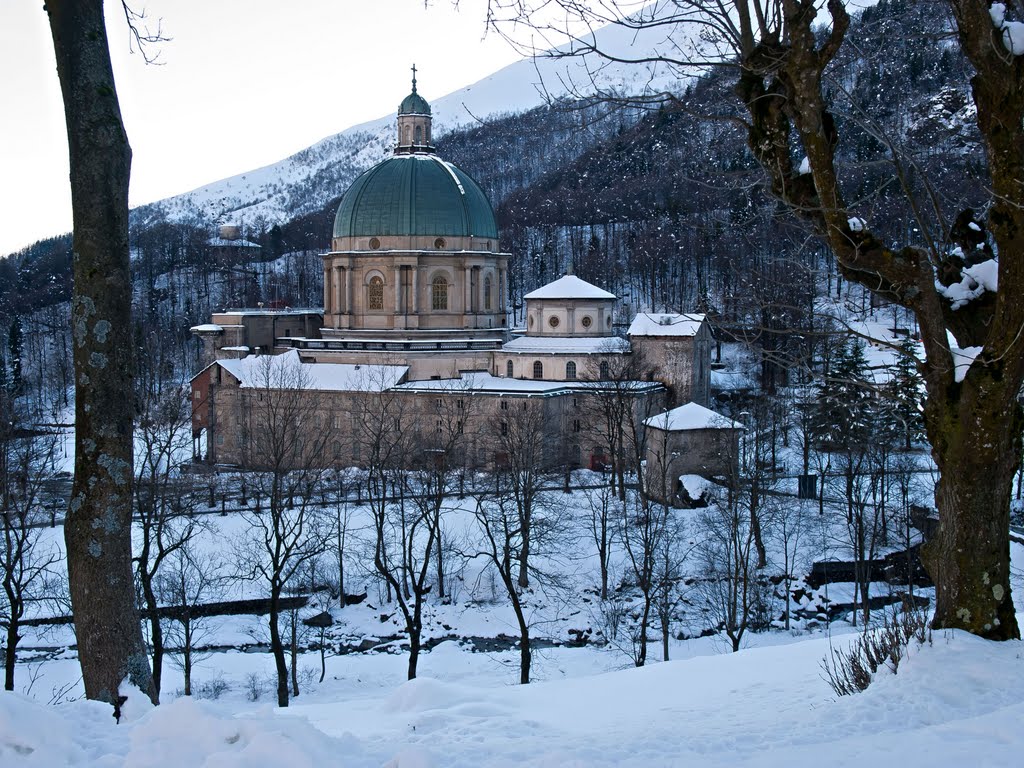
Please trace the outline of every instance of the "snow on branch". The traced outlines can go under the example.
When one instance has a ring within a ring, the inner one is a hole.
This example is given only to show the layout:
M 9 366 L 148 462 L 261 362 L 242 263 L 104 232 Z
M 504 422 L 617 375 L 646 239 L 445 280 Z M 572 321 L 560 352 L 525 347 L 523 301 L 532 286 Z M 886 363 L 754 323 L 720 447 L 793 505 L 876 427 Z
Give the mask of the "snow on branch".
M 1002 3 L 993 3 L 989 10 L 990 16 L 996 29 L 1002 32 L 1001 36 L 1003 45 L 1010 54 L 1017 56 L 1024 54 L 1024 23 L 1016 21 L 1006 21 L 1006 6 Z
M 935 288 L 941 295 L 950 300 L 952 310 L 958 310 L 987 291 L 995 293 L 998 287 L 998 258 L 992 258 L 962 269 L 962 278 L 960 282 L 945 286 L 936 279 Z

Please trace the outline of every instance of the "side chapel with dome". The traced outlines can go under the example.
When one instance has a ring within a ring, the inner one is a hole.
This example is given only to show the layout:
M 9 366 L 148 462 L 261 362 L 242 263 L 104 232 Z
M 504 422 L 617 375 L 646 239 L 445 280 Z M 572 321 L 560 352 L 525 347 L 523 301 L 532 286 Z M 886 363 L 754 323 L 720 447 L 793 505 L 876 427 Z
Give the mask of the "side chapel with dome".
M 615 334 L 616 296 L 569 273 L 525 295 L 525 327 L 509 328 L 508 264 L 515 255 L 501 251 L 494 213 L 484 191 L 468 174 L 438 155 L 432 142 L 430 104 L 418 93 L 414 67 L 411 93 L 400 103 L 394 154 L 358 176 L 343 196 L 336 213 L 330 250 L 323 254 L 323 310 L 237 309 L 214 313 L 210 322 L 191 329 L 203 342 L 207 366 L 192 379 L 193 427 L 197 455 L 209 463 L 245 467 L 261 463 L 251 452 L 254 413 L 262 391 L 274 386 L 266 355 L 280 374 L 300 370 L 304 397 L 315 403 L 311 429 L 323 441 L 329 462 L 337 467 L 362 465 L 361 419 L 371 400 L 399 402 L 405 424 L 416 431 L 418 445 L 430 449 L 434 428 L 441 430 L 440 412 L 466 415 L 457 424 L 466 463 L 484 468 L 502 462 L 501 436 L 518 409 L 541 409 L 545 460 L 554 465 L 599 468 L 609 462 L 607 442 L 593 408 L 595 399 L 623 387 L 626 372 L 634 406 L 630 417 L 658 436 L 672 475 L 726 473 L 740 426 L 708 410 L 711 335 L 703 314 L 642 313 L 633 318 L 626 337 Z

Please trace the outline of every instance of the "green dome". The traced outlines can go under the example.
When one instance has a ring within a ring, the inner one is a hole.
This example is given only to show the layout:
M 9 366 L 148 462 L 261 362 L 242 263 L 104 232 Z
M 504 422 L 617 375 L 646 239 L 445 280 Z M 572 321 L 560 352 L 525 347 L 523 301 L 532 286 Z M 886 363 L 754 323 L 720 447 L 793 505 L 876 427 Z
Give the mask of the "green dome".
M 336 214 L 333 237 L 386 236 L 436 236 L 497 238 L 497 227 L 492 209 L 485 195 L 475 181 L 455 166 L 431 154 L 396 155 L 380 163 L 357 177 L 343 197 Z
M 431 115 L 431 110 L 427 101 L 414 90 L 401 102 L 398 112 L 399 115 L 408 114 Z

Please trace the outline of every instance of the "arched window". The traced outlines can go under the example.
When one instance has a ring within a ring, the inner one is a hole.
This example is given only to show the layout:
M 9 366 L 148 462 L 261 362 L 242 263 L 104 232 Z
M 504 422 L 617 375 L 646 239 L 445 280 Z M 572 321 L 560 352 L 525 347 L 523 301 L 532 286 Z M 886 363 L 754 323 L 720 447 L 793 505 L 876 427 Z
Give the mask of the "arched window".
M 422 144 L 422 128 L 420 125 L 416 125 L 415 130 L 415 143 L 418 145 Z
M 535 361 L 533 365 L 533 379 L 543 379 L 543 365 L 541 361 Z
M 444 276 L 440 275 L 433 279 L 432 284 L 432 310 L 448 310 L 448 284 Z
M 511 379 L 514 375 L 513 368 L 513 362 L 510 360 L 508 360 L 506 366 L 506 376 Z
M 382 278 L 378 276 L 374 276 L 370 280 L 367 287 L 367 310 L 383 310 L 384 306 L 384 283 Z
M 484 299 L 484 310 L 489 312 L 492 308 L 492 298 L 491 294 L 492 286 L 491 276 L 486 276 L 483 283 Z
M 577 367 L 575 361 L 568 361 L 566 364 L 566 380 L 576 380 L 577 376 Z
M 610 378 L 610 370 L 609 365 L 607 361 L 601 361 L 599 367 L 600 377 L 602 380 L 606 380 Z
M 404 128 L 404 144 L 409 145 L 411 142 L 411 128 L 408 124 Z

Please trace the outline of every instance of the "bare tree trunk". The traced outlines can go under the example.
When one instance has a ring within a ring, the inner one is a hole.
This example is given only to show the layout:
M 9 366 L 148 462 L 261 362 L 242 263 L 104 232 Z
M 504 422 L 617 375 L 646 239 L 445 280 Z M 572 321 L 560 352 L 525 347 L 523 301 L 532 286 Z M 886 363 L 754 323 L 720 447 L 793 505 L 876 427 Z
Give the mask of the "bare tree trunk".
M 407 670 L 407 679 L 411 680 L 415 679 L 417 674 L 418 660 L 421 648 L 421 633 L 419 629 L 409 629 L 410 652 Z
M 290 661 L 291 659 L 290 672 L 293 697 L 298 697 L 300 693 L 297 678 L 297 632 L 298 612 L 295 608 L 290 613 L 291 626 Z
M 642 667 L 646 664 L 647 648 L 647 631 L 650 619 L 650 608 L 651 602 L 649 589 L 644 591 L 644 604 L 642 616 L 639 629 L 639 651 L 635 659 L 635 667 Z
M 524 507 L 522 518 L 521 531 L 521 548 L 518 557 L 519 564 L 518 573 L 518 588 L 525 589 L 529 587 L 529 580 L 528 563 L 530 548 L 530 540 L 532 520 L 532 513 L 531 506 L 528 502 Z
M 51 0 L 47 5 L 68 132 L 74 231 L 72 321 L 76 391 L 75 477 L 65 531 L 70 592 L 86 697 L 115 704 L 115 717 L 120 714 L 119 686 L 126 678 L 155 701 L 155 692 L 134 598 L 131 547 L 133 361 L 128 236 L 128 186 L 132 153 L 122 123 L 109 54 L 101 0 Z
M 143 578 L 142 583 L 146 608 L 149 613 L 150 635 L 152 650 L 152 663 L 153 695 L 156 701 L 159 701 L 159 695 L 161 687 L 162 667 L 164 652 L 164 645 L 163 634 L 158 611 L 158 602 L 154 593 L 151 579 Z
M 443 545 L 440 520 L 440 512 L 435 513 L 435 520 L 434 524 L 437 531 L 436 552 L 436 569 L 438 592 L 438 597 L 441 601 L 445 599 L 445 583 L 444 566 Z
M 280 610 L 280 588 L 276 585 L 272 585 L 271 592 L 269 621 L 271 648 L 274 657 L 277 682 L 277 690 L 278 706 L 287 708 L 289 701 L 288 670 L 279 626 Z
M 191 684 L 192 662 L 192 626 L 188 607 L 184 612 L 181 620 L 183 631 L 183 657 L 184 695 L 188 696 L 192 696 Z
M 319 680 L 321 684 L 325 678 L 326 672 L 326 653 L 325 640 L 326 630 L 321 626 L 319 639 L 321 666 L 321 674 Z
M 16 655 L 16 651 L 18 643 L 21 639 L 18 633 L 19 621 L 12 619 L 8 624 L 7 631 L 6 646 L 4 650 L 5 658 L 5 680 L 4 689 L 8 691 L 14 691 L 14 686 Z M 14 612 L 12 608 L 12 616 Z

